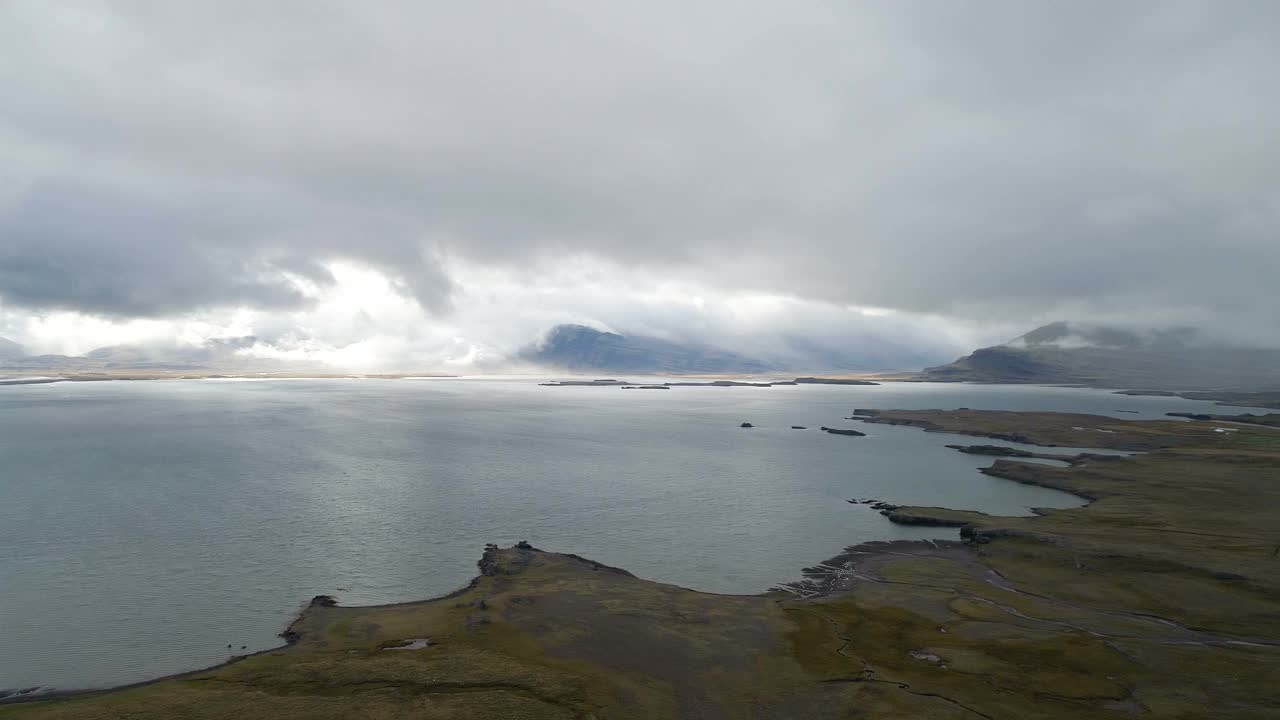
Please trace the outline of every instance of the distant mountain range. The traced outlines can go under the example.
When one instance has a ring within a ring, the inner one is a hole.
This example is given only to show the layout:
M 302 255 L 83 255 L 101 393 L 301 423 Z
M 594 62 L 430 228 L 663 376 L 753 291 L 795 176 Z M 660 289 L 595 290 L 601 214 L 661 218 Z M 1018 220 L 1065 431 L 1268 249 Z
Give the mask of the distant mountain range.
M 638 334 L 608 332 L 581 325 L 566 324 L 553 327 L 543 339 L 518 353 L 518 360 L 549 369 L 585 372 L 674 374 L 763 373 L 787 371 L 836 373 L 880 371 L 921 366 L 939 359 L 936 353 L 907 346 L 900 342 L 870 333 L 829 339 L 815 339 L 797 334 L 780 334 L 758 338 L 759 351 L 746 354 L 704 343 L 674 341 Z
M 224 371 L 244 372 L 278 370 L 283 368 L 282 364 L 271 360 L 252 359 L 237 355 L 239 349 L 252 346 L 257 340 L 252 336 L 212 339 L 199 346 L 152 346 L 120 345 L 101 347 L 79 356 L 54 354 L 28 355 L 22 345 L 0 337 L 0 370 L 27 373 L 86 373 L 120 371 L 179 372 L 198 373 Z
M 779 369 L 765 361 L 710 347 L 682 344 L 652 337 L 619 334 L 601 331 L 581 325 L 560 325 L 553 328 L 542 341 L 519 352 L 520 359 L 544 367 L 572 371 L 671 373 L 759 373 Z
M 1147 331 L 1055 321 L 1001 345 L 983 348 L 946 365 L 928 368 L 917 377 L 928 380 L 1021 383 L 1077 384 L 1100 387 L 1183 390 L 1192 389 L 1280 389 L 1280 349 L 1229 347 L 1207 343 L 1194 330 L 1183 328 Z
M 898 378 L 915 380 L 1078 385 L 1124 389 L 1195 391 L 1280 391 L 1280 349 L 1227 347 L 1209 342 L 1191 329 L 1142 330 L 1056 321 L 1000 345 L 979 349 L 952 362 Z M 676 341 L 643 335 L 608 332 L 580 325 L 558 325 L 541 340 L 517 352 L 516 361 L 555 371 L 618 374 L 764 374 L 771 373 L 834 374 L 908 367 L 924 356 L 875 336 L 829 343 L 801 337 L 775 336 L 760 344 L 760 353 L 746 354 L 708 344 Z M 81 355 L 29 355 L 19 343 L 0 337 L 0 375 L 190 374 L 201 375 L 270 372 L 325 372 L 333 369 L 304 363 L 247 357 L 239 351 L 258 342 L 254 336 L 212 339 L 199 346 L 161 344 L 105 346 Z
M 560 325 L 551 329 L 541 340 L 520 350 L 514 357 L 484 365 L 481 372 L 501 371 L 512 364 L 534 365 L 547 370 L 598 373 L 703 374 L 759 374 L 791 370 L 805 374 L 880 370 L 924 365 L 916 359 L 926 356 L 906 346 L 873 336 L 824 341 L 782 334 L 763 338 L 760 346 L 770 351 L 749 355 L 703 343 L 684 343 L 644 335 L 607 332 L 580 325 Z M 334 372 L 334 368 L 312 363 L 251 357 L 239 352 L 259 342 L 255 336 L 211 339 L 198 346 L 163 343 L 106 346 L 75 356 L 53 354 L 31 355 L 18 343 L 0 337 L 0 373 L 25 375 L 170 374 L 206 375 L 269 372 Z
M 780 333 L 753 338 L 757 350 L 748 354 L 707 343 L 681 342 L 639 334 L 604 331 L 582 325 L 564 324 L 554 327 L 539 341 L 521 350 L 515 359 L 547 369 L 600 373 L 709 374 L 725 373 L 752 374 L 788 371 L 826 373 L 867 372 L 917 367 L 939 360 L 936 350 L 911 347 L 901 341 L 871 333 L 848 334 L 831 338 L 814 338 L 796 333 Z

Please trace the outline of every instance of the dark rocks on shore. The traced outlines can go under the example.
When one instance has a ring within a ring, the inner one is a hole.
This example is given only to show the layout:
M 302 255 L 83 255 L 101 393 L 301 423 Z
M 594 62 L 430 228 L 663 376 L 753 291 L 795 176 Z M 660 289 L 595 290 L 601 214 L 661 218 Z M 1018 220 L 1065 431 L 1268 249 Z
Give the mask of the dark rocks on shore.
M 515 544 L 515 548 L 523 550 L 533 550 L 534 548 L 529 542 L 525 540 L 521 540 Z
M 753 428 L 754 426 L 752 423 L 748 422 L 744 422 L 739 425 L 740 428 Z
M 833 434 L 849 436 L 865 436 L 866 433 L 850 429 L 830 428 L 823 425 L 820 429 L 825 432 Z
M 802 430 L 807 429 L 806 426 L 802 426 L 794 425 L 790 427 L 792 428 L 790 429 Z
M 664 385 L 643 385 L 638 387 L 638 389 L 654 389 L 669 390 L 670 388 Z
M 1036 453 L 1004 446 L 990 445 L 954 445 L 950 444 L 945 447 L 957 450 L 963 453 L 979 455 L 1003 457 L 1035 457 Z
M 959 532 L 963 541 L 979 544 L 989 543 L 992 539 L 1005 537 L 1016 538 L 1024 538 L 1059 545 L 1065 544 L 1062 539 L 1026 530 L 1013 528 L 979 528 L 970 524 L 962 524 Z
M 334 607 L 338 604 L 335 598 L 329 595 L 318 595 L 313 597 L 309 603 L 309 607 Z
M 481 576 L 493 576 L 497 574 L 497 555 L 499 551 L 499 547 L 495 544 L 486 544 L 483 554 L 477 564 Z
M 924 515 L 913 515 L 900 512 L 896 510 L 882 510 L 881 514 L 885 515 L 888 520 L 896 524 L 919 526 L 954 527 L 963 527 L 967 525 L 967 521 L 956 520 Z

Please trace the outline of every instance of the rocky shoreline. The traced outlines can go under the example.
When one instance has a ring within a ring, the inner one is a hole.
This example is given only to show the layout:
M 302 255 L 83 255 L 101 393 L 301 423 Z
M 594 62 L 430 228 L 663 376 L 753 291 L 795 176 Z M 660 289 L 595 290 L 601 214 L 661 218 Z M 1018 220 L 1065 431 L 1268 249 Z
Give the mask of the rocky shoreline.
M 193 670 L 177 672 L 142 681 L 103 688 L 62 689 L 39 686 L 14 691 L 0 689 L 0 705 L 15 704 L 95 696 L 150 686 L 167 681 L 192 677 L 226 668 L 253 658 L 277 653 L 301 642 L 303 635 L 299 627 L 312 609 L 342 607 L 332 595 L 322 594 L 314 596 L 304 604 L 285 628 L 277 635 L 284 643 L 263 650 L 234 656 L 220 663 Z M 476 563 L 479 572 L 466 585 L 438 596 L 422 599 L 364 607 L 372 608 L 396 608 L 446 600 L 463 595 L 476 588 L 482 578 L 492 576 L 495 571 L 498 546 L 491 544 L 485 546 L 480 559 Z M 528 543 L 521 541 L 518 545 L 533 549 Z M 613 571 L 625 573 L 624 569 L 608 568 Z M 590 562 L 575 555 L 568 556 Z M 603 568 L 608 567 L 598 563 Z
M 777 584 L 772 590 L 819 594 L 827 594 L 847 590 L 848 576 L 839 575 L 825 576 L 823 569 L 838 565 L 853 570 L 855 564 L 870 569 L 876 567 L 878 555 L 892 555 L 908 549 L 919 551 L 927 548 L 940 553 L 944 547 L 956 553 L 972 542 L 980 542 L 969 517 L 958 519 L 903 509 L 887 501 L 862 500 L 894 524 L 960 528 L 962 541 L 935 541 L 913 540 L 873 541 L 849 547 L 820 564 L 801 569 L 803 580 Z M 168 680 L 184 678 L 230 666 L 250 658 L 278 652 L 299 642 L 303 638 L 299 626 L 311 609 L 339 607 L 338 599 L 323 593 L 311 598 L 278 636 L 285 644 L 252 653 L 234 656 L 223 662 L 203 668 L 166 675 L 140 682 L 98 689 L 45 690 L 39 687 L 0 691 L 0 705 L 95 695 L 148 686 Z M 463 587 L 436 597 L 364 607 L 372 609 L 400 607 L 450 599 L 472 591 L 484 577 L 491 577 L 496 573 L 499 545 L 487 544 L 477 564 L 478 573 Z M 984 445 L 967 446 L 947 445 L 961 452 L 1002 457 L 1041 457 L 1082 462 L 1084 457 L 1033 453 L 1000 446 Z M 879 418 L 877 410 L 855 409 L 849 419 L 872 423 L 908 425 L 930 430 L 929 423 L 922 421 L 901 421 L 894 418 Z M 978 469 L 983 473 L 1021 483 L 1062 490 L 1060 486 L 1011 473 L 997 461 L 992 467 Z M 569 381 L 561 385 L 667 388 L 664 386 L 635 386 L 624 380 L 600 379 L 588 381 Z M 634 577 L 630 572 L 569 553 L 559 554 L 589 564 L 594 569 Z M 861 431 L 821 426 L 820 431 L 832 434 L 858 437 L 867 436 Z M 512 547 L 537 552 L 544 552 L 523 540 Z M 717 381 L 700 385 L 734 386 L 751 384 Z M 754 427 L 750 422 L 742 422 L 741 428 Z M 818 577 L 827 577 L 822 583 L 814 582 Z M 971 511 L 955 511 L 981 515 Z M 1105 459 L 1111 456 L 1090 456 Z M 854 382 L 848 384 L 877 384 Z

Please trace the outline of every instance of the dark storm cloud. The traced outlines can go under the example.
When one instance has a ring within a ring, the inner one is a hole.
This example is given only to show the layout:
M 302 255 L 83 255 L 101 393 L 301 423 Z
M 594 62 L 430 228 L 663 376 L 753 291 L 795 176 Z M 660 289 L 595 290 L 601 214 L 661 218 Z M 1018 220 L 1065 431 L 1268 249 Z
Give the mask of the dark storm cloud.
M 453 289 L 441 259 L 536 269 L 574 252 L 661 271 L 692 283 L 1015 323 L 1064 312 L 1098 316 L 1228 318 L 1256 326 L 1269 318 L 1280 264 L 1280 147 L 1272 139 L 1280 108 L 1270 75 L 1280 63 L 1280 6 L 1269 2 L 997 3 L 510 3 L 15 3 L 0 8 L 0 152 L 13 161 L 0 168 L 0 298 L 9 303 L 136 315 L 213 304 L 288 305 L 302 301 L 284 273 L 293 263 L 353 258 L 381 269 L 430 309 L 447 311 Z M 160 187 L 209 212 L 199 195 L 228 186 L 222 215 L 253 220 L 218 226 L 170 214 L 148 200 Z M 75 203 L 111 192 L 110 219 L 89 218 Z M 64 187 L 80 188 L 80 199 L 48 197 Z M 324 282 L 314 268 L 291 272 Z
M 30 189 L 4 216 L 4 241 L 0 246 L 0 283 L 6 302 L 30 307 L 89 310 L 101 314 L 130 317 L 163 315 L 205 307 L 241 303 L 268 308 L 293 308 L 307 300 L 286 278 L 285 272 L 321 284 L 330 281 L 328 272 L 308 258 L 269 253 L 260 247 L 229 245 L 225 239 L 254 239 L 263 229 L 219 218 L 216 209 L 194 205 L 174 207 L 159 203 L 144 204 L 137 198 L 120 198 L 66 186 Z

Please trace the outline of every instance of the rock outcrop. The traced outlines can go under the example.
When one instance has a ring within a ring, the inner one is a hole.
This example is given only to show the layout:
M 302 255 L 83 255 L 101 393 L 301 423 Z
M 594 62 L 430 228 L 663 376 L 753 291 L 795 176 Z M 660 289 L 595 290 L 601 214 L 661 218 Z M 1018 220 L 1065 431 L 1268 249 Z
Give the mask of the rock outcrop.
M 859 437 L 864 436 L 867 434 L 856 430 L 836 428 L 822 426 L 820 429 L 824 432 L 832 434 Z

